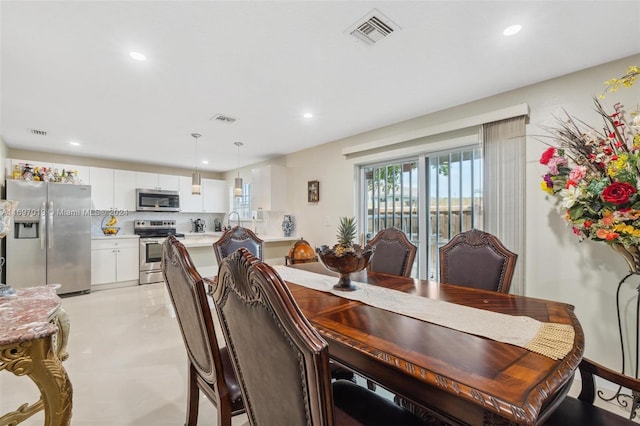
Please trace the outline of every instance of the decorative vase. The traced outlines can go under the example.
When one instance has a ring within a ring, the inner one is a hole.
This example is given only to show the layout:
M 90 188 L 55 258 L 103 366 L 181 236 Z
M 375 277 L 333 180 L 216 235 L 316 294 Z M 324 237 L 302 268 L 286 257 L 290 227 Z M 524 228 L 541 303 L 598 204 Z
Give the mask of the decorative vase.
M 293 229 L 293 218 L 289 215 L 284 215 L 282 225 L 282 229 L 285 237 L 290 237 Z
M 345 253 L 337 256 L 333 248 L 329 248 L 326 244 L 316 249 L 316 250 L 321 261 L 324 266 L 331 271 L 339 273 L 340 277 L 338 283 L 334 285 L 334 289 L 346 291 L 351 291 L 356 290 L 356 286 L 352 282 L 350 276 L 351 273 L 360 271 L 366 268 L 374 252 L 374 248 L 370 246 L 366 246 L 363 250 L 359 245 L 354 245 L 354 251 Z
M 637 246 L 632 246 L 626 247 L 621 244 L 615 243 L 610 245 L 614 250 L 623 256 L 629 267 L 629 272 L 635 274 L 639 274 L 640 270 L 640 251 Z

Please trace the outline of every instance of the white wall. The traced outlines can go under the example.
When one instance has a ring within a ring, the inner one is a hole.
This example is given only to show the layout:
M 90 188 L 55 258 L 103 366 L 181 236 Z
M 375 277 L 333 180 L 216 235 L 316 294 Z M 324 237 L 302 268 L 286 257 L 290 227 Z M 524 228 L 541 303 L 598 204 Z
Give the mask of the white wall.
M 526 175 L 526 253 L 521 253 L 518 261 L 524 263 L 526 292 L 528 296 L 565 302 L 574 306 L 576 314 L 583 327 L 586 344 L 585 355 L 616 369 L 620 368 L 620 355 L 615 308 L 615 291 L 618 280 L 625 275 L 628 269 L 624 261 L 605 244 L 588 241 L 580 243 L 566 227 L 555 205 L 555 200 L 548 197 L 539 188 L 539 181 L 545 169 L 538 163 L 539 156 L 546 146 L 535 137 L 544 134 L 543 125 L 553 125 L 554 116 L 563 116 L 562 108 L 596 126 L 601 122 L 593 109 L 592 98 L 603 91 L 605 80 L 623 75 L 629 65 L 640 65 L 640 54 L 631 57 L 481 100 L 319 146 L 288 155 L 284 158 L 288 171 L 288 196 L 290 211 L 296 218 L 297 233 L 315 245 L 334 243 L 338 216 L 355 215 L 354 186 L 354 165 L 364 159 L 356 158 L 347 159 L 340 153 L 343 148 L 429 127 L 441 122 L 447 122 L 523 103 L 530 105 L 530 121 L 527 128 Z M 640 82 L 632 88 L 608 95 L 605 104 L 621 101 L 630 109 L 637 105 L 640 98 Z M 429 144 L 442 138 L 432 137 L 395 146 L 390 156 L 419 149 L 428 149 Z M 306 193 L 308 180 L 320 180 L 320 202 L 308 204 Z M 634 289 L 640 279 L 634 279 L 624 287 L 624 301 L 635 295 Z M 634 306 L 635 298 L 628 305 Z M 327 217 L 330 224 L 324 225 Z

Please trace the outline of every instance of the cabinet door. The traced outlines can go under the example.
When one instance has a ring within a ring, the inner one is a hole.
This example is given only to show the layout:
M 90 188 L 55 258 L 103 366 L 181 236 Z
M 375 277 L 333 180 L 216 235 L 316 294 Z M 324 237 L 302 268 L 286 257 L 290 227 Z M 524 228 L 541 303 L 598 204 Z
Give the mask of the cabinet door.
M 136 187 L 144 189 L 159 189 L 158 184 L 158 174 L 154 173 L 140 172 L 136 172 Z
M 251 194 L 251 198 L 252 210 L 267 210 L 264 207 L 265 202 L 263 201 L 265 189 L 264 176 L 265 168 L 258 168 L 256 169 L 252 169 Z
M 179 187 L 180 196 L 180 206 L 181 212 L 190 213 L 196 213 L 203 212 L 203 194 L 199 195 L 193 195 L 191 191 L 192 191 L 192 177 L 179 176 L 180 188 Z M 204 188 L 201 188 L 201 192 L 204 193 Z
M 158 187 L 163 190 L 168 190 L 179 191 L 180 187 L 179 179 L 180 177 L 176 175 L 172 175 L 158 174 Z
M 92 184 L 91 195 L 92 205 L 94 209 L 101 210 L 107 210 L 112 208 L 114 204 L 114 171 L 111 169 L 91 167 L 90 170 Z
M 135 211 L 136 209 L 136 172 L 123 170 L 114 170 L 113 181 L 113 207 L 120 210 Z
M 202 179 L 202 184 L 203 206 L 205 212 L 214 213 L 223 213 L 228 211 L 227 202 L 227 182 L 223 180 L 206 179 Z
M 91 252 L 91 285 L 104 284 L 116 282 L 116 248 L 110 248 L 108 249 L 93 249 Z
M 116 281 L 125 281 L 138 280 L 140 267 L 139 258 L 139 249 L 137 245 L 133 247 L 121 247 L 117 249 Z
M 252 206 L 253 210 L 276 211 L 284 211 L 286 208 L 287 181 L 286 183 L 286 167 L 274 165 L 269 165 L 252 170 Z

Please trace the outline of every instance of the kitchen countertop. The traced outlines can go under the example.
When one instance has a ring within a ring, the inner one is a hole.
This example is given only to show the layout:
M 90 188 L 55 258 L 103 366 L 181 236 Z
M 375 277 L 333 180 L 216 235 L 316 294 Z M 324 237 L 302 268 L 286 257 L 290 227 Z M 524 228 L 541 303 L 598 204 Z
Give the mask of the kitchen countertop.
M 115 235 L 93 235 L 91 238 L 95 240 L 101 240 L 106 239 L 104 240 L 123 239 L 139 239 L 139 235 L 133 234 L 117 234 Z
M 218 240 L 222 233 L 185 233 L 185 239 L 181 241 L 185 247 L 208 247 Z M 258 234 L 258 237 L 262 239 L 265 244 L 276 242 L 296 241 L 300 238 L 296 236 L 286 237 L 275 235 L 262 235 Z

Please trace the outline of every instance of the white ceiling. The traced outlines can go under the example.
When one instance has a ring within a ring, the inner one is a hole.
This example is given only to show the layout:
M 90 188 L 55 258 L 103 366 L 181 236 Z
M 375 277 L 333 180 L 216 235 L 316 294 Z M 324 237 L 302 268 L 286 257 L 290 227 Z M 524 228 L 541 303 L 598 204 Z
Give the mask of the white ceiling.
M 210 161 L 200 169 L 225 172 L 236 167 L 238 154 L 234 141 L 243 141 L 239 159 L 243 166 L 593 66 L 640 52 L 640 1 L 279 1 L 0 1 L 1 68 L 0 135 L 9 147 L 189 168 L 194 168 L 196 153 L 192 131 L 203 134 L 198 143 L 199 157 Z M 372 47 L 349 35 L 348 30 L 375 8 L 400 28 Z M 502 30 L 515 22 L 524 26 L 517 36 L 503 37 Z M 218 112 L 239 119 L 232 125 L 209 120 Z M 139 63 L 128 56 L 130 51 L 143 52 L 148 60 Z M 47 131 L 47 136 L 31 135 L 31 129 Z M 303 112 L 313 112 L 313 119 L 303 119 Z M 71 147 L 69 141 L 77 141 L 82 145 Z

